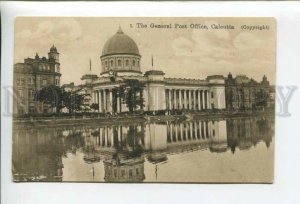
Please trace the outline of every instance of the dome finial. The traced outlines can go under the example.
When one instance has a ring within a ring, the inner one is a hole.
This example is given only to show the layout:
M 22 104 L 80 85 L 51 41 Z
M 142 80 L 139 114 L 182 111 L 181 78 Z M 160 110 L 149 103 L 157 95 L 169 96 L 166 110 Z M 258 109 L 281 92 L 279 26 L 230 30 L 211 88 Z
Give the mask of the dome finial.
M 123 34 L 122 28 L 121 27 L 119 23 L 119 27 L 117 33 L 119 34 Z

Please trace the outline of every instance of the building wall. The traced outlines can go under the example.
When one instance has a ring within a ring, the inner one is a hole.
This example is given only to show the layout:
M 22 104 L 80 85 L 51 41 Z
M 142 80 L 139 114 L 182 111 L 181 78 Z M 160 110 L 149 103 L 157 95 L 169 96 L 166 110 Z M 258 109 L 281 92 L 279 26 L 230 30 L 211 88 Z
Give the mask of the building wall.
M 225 96 L 225 83 L 223 77 L 216 76 L 212 79 L 206 80 L 178 79 L 163 78 L 164 72 L 152 70 L 152 74 L 146 73 L 144 77 L 139 77 L 135 78 L 145 85 L 143 93 L 144 103 L 144 111 L 168 111 L 177 110 L 196 111 L 214 109 L 226 109 Z M 116 96 L 110 97 L 113 87 L 117 87 L 122 84 L 122 80 L 114 82 L 104 80 L 105 77 L 101 77 L 92 84 L 92 89 L 91 98 L 92 102 L 100 105 L 99 112 L 104 112 L 104 110 L 113 111 L 109 107 L 110 99 L 119 100 Z M 114 107 L 114 112 L 120 112 L 129 111 L 121 104 L 121 108 L 116 110 Z M 135 79 L 133 76 L 129 79 Z M 103 93 L 105 93 L 105 98 L 103 94 Z
M 163 84 L 156 83 L 158 84 L 150 83 L 152 84 L 148 84 L 145 89 L 146 89 L 147 101 L 147 106 L 145 110 L 150 111 L 155 111 L 164 110 L 166 109 L 166 105 L 165 88 Z
M 271 103 L 270 92 L 270 86 L 265 76 L 261 82 L 257 82 L 245 76 L 238 76 L 233 79 L 230 74 L 226 81 L 225 91 L 226 105 L 229 110 L 249 110 L 262 109 L 269 108 Z
M 37 55 L 34 59 L 30 58 L 25 59 L 23 63 L 18 63 L 14 65 L 14 76 L 13 81 L 14 91 L 13 110 L 13 114 L 24 114 L 40 112 L 45 112 L 48 108 L 48 106 L 35 101 L 34 98 L 36 92 L 46 86 L 53 85 L 60 86 L 60 79 L 61 75 L 58 71 L 59 71 L 59 63 L 53 59 L 46 59 L 45 57 L 41 58 Z

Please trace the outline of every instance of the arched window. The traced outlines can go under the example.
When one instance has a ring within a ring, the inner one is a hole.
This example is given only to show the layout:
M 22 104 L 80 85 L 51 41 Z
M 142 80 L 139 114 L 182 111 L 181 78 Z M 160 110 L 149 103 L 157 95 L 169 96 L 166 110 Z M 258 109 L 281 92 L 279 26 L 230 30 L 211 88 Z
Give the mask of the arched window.
M 126 60 L 126 66 L 129 66 L 129 60 Z
M 111 67 L 113 67 L 113 60 L 111 60 L 110 63 Z
M 118 65 L 120 68 L 121 64 L 121 60 L 118 60 Z
M 132 65 L 135 66 L 135 60 L 133 60 Z
M 138 59 L 137 64 L 138 68 L 140 65 L 140 61 Z

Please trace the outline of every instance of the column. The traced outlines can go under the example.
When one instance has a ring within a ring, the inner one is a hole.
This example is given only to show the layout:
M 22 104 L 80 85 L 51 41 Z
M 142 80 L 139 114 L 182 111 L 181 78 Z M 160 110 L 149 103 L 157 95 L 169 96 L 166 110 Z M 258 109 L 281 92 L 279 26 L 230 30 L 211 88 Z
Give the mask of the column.
M 102 112 L 103 111 L 102 108 L 102 93 L 101 92 L 103 91 L 99 90 L 98 92 L 99 98 L 98 105 L 99 103 L 99 111 Z
M 172 110 L 172 106 L 171 97 L 171 91 L 169 88 L 168 93 L 169 106 L 169 110 Z
M 103 144 L 103 133 L 101 128 L 99 128 L 100 144 L 99 142 L 100 146 L 104 145 Z
M 196 110 L 196 90 L 193 90 L 193 109 Z
M 201 110 L 201 106 L 200 95 L 200 90 L 196 91 L 198 92 L 198 110 Z
M 173 127 L 171 123 L 170 124 L 170 136 L 172 142 L 173 140 Z
M 190 137 L 192 141 L 193 139 L 193 123 L 191 122 L 189 123 L 190 131 Z
M 112 126 L 111 131 L 111 147 L 115 146 L 114 145 L 114 129 Z
M 194 122 L 194 127 L 195 135 L 195 139 L 199 138 L 198 137 L 198 133 L 197 122 Z
M 208 91 L 206 90 L 204 93 L 205 98 L 204 96 L 205 100 L 205 109 L 207 109 L 209 107 L 207 106 L 208 102 L 207 104 L 208 94 L 207 96 Z
M 106 126 L 104 129 L 104 146 L 107 147 L 108 143 L 108 129 Z
M 113 112 L 113 108 L 112 103 L 113 105 L 113 99 L 112 90 L 109 90 L 109 101 L 110 99 L 109 104 L 109 108 L 110 112 Z
M 183 90 L 184 94 L 184 100 L 183 101 L 184 105 L 184 109 L 187 109 L 187 92 L 186 94 L 187 90 Z
M 210 135 L 209 132 L 208 122 L 206 120 L 206 129 L 207 133 L 206 137 L 209 138 Z
M 170 140 L 170 144 L 172 141 L 172 139 L 170 131 L 170 124 L 171 123 L 167 122 L 167 136 L 168 136 Z
M 210 93 L 211 92 L 207 91 L 207 108 L 210 109 Z
M 188 125 L 187 124 L 189 123 L 185 123 L 185 138 L 187 141 L 188 137 Z
M 175 136 L 177 142 L 178 140 L 178 128 L 176 124 L 174 124 L 175 130 Z
M 177 107 L 177 102 L 176 98 L 178 97 L 176 97 L 177 93 L 176 95 L 177 90 L 175 88 L 173 92 L 174 96 L 174 108 L 176 111 Z
M 202 125 L 201 127 L 202 124 L 200 120 L 199 122 L 199 135 L 201 140 L 202 136 Z
M 107 111 L 107 104 L 106 93 L 106 89 L 104 89 L 103 92 L 103 110 L 105 114 Z
M 192 108 L 192 104 L 191 101 L 192 103 L 191 96 L 191 90 L 189 90 L 189 100 L 188 98 L 189 104 L 189 110 L 193 109 Z
M 182 142 L 183 140 L 183 125 L 184 124 L 180 123 L 180 138 Z
M 202 95 L 201 93 L 202 99 L 202 106 L 201 106 L 203 111 L 204 108 L 205 110 L 205 102 L 204 91 L 202 89 Z
M 204 134 L 205 135 L 203 135 L 205 139 L 206 137 L 206 122 L 204 120 L 203 125 L 203 127 L 204 131 L 203 129 Z
M 118 143 L 122 142 L 121 141 L 121 126 L 118 126 Z
M 182 93 L 180 89 L 179 92 L 179 109 L 182 109 Z

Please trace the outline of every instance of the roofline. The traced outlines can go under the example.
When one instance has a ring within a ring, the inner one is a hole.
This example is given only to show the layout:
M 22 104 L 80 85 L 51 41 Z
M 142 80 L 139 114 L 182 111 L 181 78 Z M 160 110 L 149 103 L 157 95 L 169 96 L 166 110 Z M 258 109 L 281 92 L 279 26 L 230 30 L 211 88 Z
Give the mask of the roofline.
M 131 72 L 143 74 L 142 73 L 141 71 L 131 70 L 113 70 L 113 71 L 118 73 L 119 72 Z M 102 75 L 108 73 L 109 73 L 110 69 L 109 71 L 101 72 L 100 75 Z
M 113 53 L 109 54 L 101 55 L 100 58 L 101 59 L 104 57 L 108 56 L 121 55 L 126 55 L 124 54 L 128 55 L 132 55 L 142 57 L 140 54 L 128 53 Z

